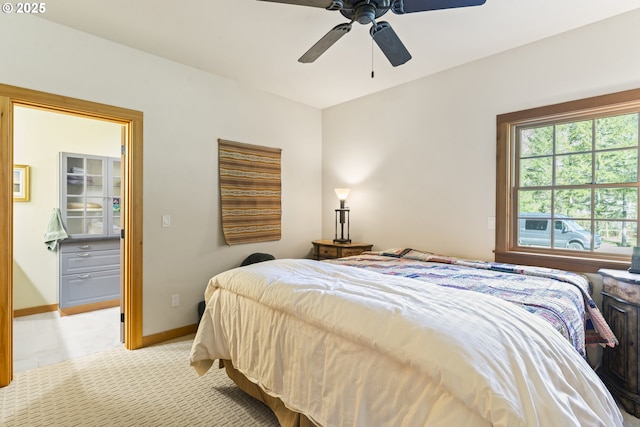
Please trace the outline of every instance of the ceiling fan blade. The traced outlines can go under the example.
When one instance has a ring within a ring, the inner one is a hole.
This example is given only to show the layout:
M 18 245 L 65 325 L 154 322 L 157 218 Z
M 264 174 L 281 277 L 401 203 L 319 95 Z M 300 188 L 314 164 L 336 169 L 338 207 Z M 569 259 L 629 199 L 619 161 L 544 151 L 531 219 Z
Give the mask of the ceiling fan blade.
M 298 59 L 299 62 L 304 63 L 310 63 L 314 61 L 343 36 L 351 30 L 351 23 L 344 23 L 338 25 L 332 29 L 310 48 L 303 56 Z
M 315 7 L 328 9 L 334 7 L 336 1 L 332 0 L 259 0 L 262 1 L 266 1 L 271 2 L 291 4 L 305 6 Z
M 396 0 L 392 5 L 392 11 L 397 14 L 412 13 L 417 12 L 455 8 L 477 6 L 485 4 L 486 0 Z
M 372 37 L 391 64 L 395 67 L 404 64 L 412 58 L 410 54 L 388 22 L 383 21 L 371 26 L 370 33 Z

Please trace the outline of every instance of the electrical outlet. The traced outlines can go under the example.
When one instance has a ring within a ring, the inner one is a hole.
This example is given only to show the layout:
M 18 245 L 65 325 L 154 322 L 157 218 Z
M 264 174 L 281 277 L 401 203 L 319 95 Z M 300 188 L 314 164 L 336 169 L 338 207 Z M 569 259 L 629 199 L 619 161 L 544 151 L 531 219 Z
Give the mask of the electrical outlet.
M 171 298 L 171 305 L 172 307 L 176 307 L 179 306 L 179 294 L 173 294 Z

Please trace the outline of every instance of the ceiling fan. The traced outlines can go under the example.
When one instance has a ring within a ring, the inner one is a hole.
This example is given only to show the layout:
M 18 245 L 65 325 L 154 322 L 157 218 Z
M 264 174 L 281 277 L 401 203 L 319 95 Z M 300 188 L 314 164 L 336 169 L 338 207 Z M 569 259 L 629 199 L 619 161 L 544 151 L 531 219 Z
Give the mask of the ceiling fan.
M 371 23 L 370 35 L 390 62 L 395 67 L 403 64 L 411 59 L 411 55 L 401 41 L 389 23 L 384 21 L 377 22 L 376 19 L 384 15 L 390 10 L 396 14 L 402 14 L 435 10 L 483 5 L 487 0 L 260 0 L 266 1 L 322 8 L 332 11 L 337 10 L 351 22 L 337 25 L 332 29 L 307 51 L 298 61 L 302 63 L 312 63 L 343 36 L 351 30 L 353 21 L 364 25 Z

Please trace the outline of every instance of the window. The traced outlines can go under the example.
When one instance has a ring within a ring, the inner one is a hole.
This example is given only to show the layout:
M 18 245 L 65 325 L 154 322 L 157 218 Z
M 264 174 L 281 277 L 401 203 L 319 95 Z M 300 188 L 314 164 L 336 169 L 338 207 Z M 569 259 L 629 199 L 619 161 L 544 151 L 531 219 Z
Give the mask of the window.
M 633 247 L 638 245 L 639 165 L 640 89 L 592 98 L 498 116 L 498 141 L 496 237 L 496 261 L 546 266 L 576 271 L 594 272 L 601 268 L 628 268 Z

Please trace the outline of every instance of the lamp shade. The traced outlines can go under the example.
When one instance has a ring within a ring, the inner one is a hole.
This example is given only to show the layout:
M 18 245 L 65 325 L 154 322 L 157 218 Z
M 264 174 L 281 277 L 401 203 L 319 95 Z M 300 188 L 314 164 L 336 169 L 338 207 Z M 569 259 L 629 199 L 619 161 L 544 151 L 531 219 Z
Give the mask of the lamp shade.
M 339 200 L 344 201 L 348 196 L 350 192 L 350 189 L 348 188 L 335 188 L 334 190 Z

